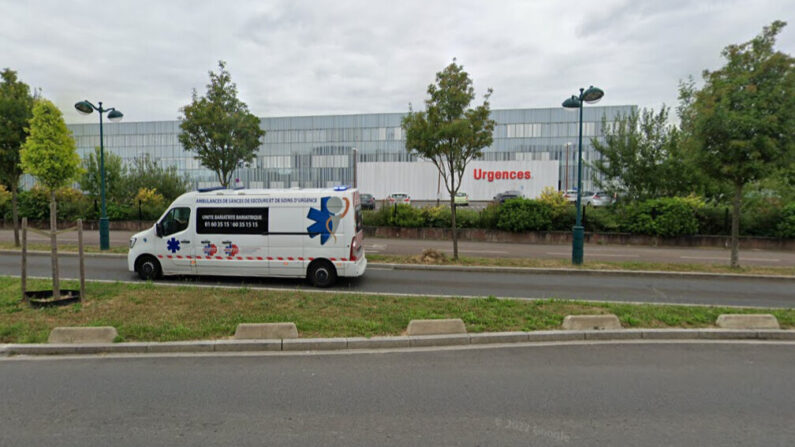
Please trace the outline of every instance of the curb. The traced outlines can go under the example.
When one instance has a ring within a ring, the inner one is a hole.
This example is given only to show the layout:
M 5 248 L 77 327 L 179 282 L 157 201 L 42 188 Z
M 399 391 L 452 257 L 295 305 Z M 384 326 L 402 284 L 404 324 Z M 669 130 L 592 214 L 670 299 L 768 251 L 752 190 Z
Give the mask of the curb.
M 560 268 L 520 267 L 480 266 L 439 265 L 427 264 L 400 264 L 368 262 L 368 267 L 375 268 L 403 270 L 428 270 L 497 273 L 542 274 L 555 274 L 566 275 L 574 273 L 580 274 L 606 276 L 628 275 L 652 277 L 683 277 L 699 279 L 731 278 L 746 279 L 756 279 L 790 281 L 795 281 L 795 276 L 787 275 L 760 275 L 733 273 L 685 272 L 656 271 L 652 270 L 611 270 Z M 107 253 L 84 253 L 84 257 L 97 257 L 126 258 L 127 254 Z M 50 255 L 50 251 L 28 250 L 28 255 Z M 20 250 L 0 249 L 0 254 L 20 254 Z M 59 252 L 59 256 L 77 257 L 79 253 L 71 252 Z
M 162 342 L 139 342 L 96 344 L 10 344 L 0 345 L 0 357 L 19 356 L 123 354 L 242 352 L 281 352 L 350 351 L 374 349 L 401 349 L 410 348 L 521 343 L 588 341 L 659 340 L 744 340 L 795 341 L 795 330 L 734 330 L 712 329 L 623 329 L 598 331 L 562 331 L 556 330 L 544 331 L 483 333 L 415 336 L 398 336 L 298 339 L 268 340 L 229 340 Z
M 760 275 L 732 273 L 686 272 L 678 272 L 643 270 L 609 270 L 562 268 L 511 267 L 487 266 L 458 266 L 415 264 L 398 264 L 378 263 L 370 262 L 367 267 L 390 268 L 397 270 L 425 270 L 456 271 L 498 273 L 513 273 L 554 274 L 567 275 L 573 273 L 591 275 L 609 276 L 628 275 L 652 277 L 678 277 L 714 279 L 719 278 L 757 279 L 791 281 L 795 280 L 795 276 L 785 275 Z

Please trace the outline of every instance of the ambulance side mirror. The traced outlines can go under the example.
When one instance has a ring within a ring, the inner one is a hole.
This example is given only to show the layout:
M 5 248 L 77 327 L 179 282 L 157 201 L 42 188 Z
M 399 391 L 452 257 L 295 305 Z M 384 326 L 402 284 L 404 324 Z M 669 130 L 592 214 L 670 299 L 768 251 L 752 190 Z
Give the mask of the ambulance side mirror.
M 156 234 L 158 237 L 162 237 L 163 233 L 163 227 L 162 222 L 158 222 L 155 224 Z

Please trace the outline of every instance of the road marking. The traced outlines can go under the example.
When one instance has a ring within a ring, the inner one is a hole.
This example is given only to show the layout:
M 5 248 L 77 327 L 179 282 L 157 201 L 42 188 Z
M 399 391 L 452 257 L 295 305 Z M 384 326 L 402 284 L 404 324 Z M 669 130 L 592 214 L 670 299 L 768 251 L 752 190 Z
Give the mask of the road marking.
M 592 252 L 588 251 L 587 254 L 595 256 L 604 257 L 626 257 L 637 258 L 641 255 L 627 254 L 609 254 L 596 252 Z M 567 256 L 571 255 L 571 252 L 547 252 L 546 255 L 552 255 Z
M 706 257 L 684 256 L 680 256 L 681 259 L 705 260 L 717 260 L 724 261 L 728 259 L 727 257 Z M 740 260 L 762 262 L 779 262 L 782 260 L 772 258 L 768 259 L 762 258 L 751 258 L 741 257 Z
M 475 250 L 463 249 L 459 249 L 459 252 L 478 253 L 485 253 L 502 254 L 506 254 L 507 252 L 508 251 L 487 250 Z M 449 249 L 442 249 L 441 251 L 452 253 L 453 250 Z
M 385 249 L 387 245 L 385 244 L 365 244 L 365 248 L 369 250 L 381 250 Z

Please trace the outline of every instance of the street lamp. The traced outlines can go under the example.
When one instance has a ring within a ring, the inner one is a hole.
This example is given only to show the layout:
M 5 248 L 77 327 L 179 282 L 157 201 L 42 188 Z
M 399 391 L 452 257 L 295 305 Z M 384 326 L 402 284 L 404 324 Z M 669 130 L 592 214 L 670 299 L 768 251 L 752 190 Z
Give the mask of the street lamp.
M 580 88 L 580 92 L 579 96 L 573 95 L 562 103 L 563 108 L 575 109 L 579 109 L 579 130 L 578 163 L 576 213 L 576 222 L 573 230 L 572 263 L 578 265 L 583 264 L 584 230 L 581 219 L 582 215 L 581 205 L 582 185 L 582 145 L 583 111 L 583 101 L 592 104 L 598 102 L 604 95 L 604 91 L 591 85 L 587 90 Z
M 86 100 L 75 103 L 75 109 L 82 114 L 87 115 L 96 110 L 99 114 L 100 132 L 100 170 L 101 180 L 100 184 L 101 206 L 101 214 L 99 223 L 100 243 L 100 250 L 109 250 L 109 223 L 107 213 L 105 191 L 104 147 L 103 128 L 103 113 L 108 112 L 108 119 L 115 122 L 121 120 L 123 116 L 121 112 L 113 108 L 106 109 L 102 107 L 102 101 L 98 102 L 98 107 Z

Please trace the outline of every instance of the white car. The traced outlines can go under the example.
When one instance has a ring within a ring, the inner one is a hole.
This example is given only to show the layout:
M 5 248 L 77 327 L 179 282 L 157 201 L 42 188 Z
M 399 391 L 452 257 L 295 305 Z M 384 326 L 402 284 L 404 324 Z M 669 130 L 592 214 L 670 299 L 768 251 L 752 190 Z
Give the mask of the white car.
M 390 204 L 390 205 L 395 204 L 402 204 L 411 205 L 411 200 L 409 194 L 405 193 L 393 193 L 387 198 Z
M 606 206 L 610 205 L 614 203 L 614 198 L 610 195 L 603 191 L 596 191 L 590 198 L 588 204 L 595 207 L 602 206 Z
M 573 204 L 575 204 L 577 200 L 577 190 L 570 189 L 570 190 L 565 191 L 564 195 L 567 201 Z M 593 193 L 589 191 L 583 191 L 581 197 L 581 204 L 584 206 L 590 205 Z

